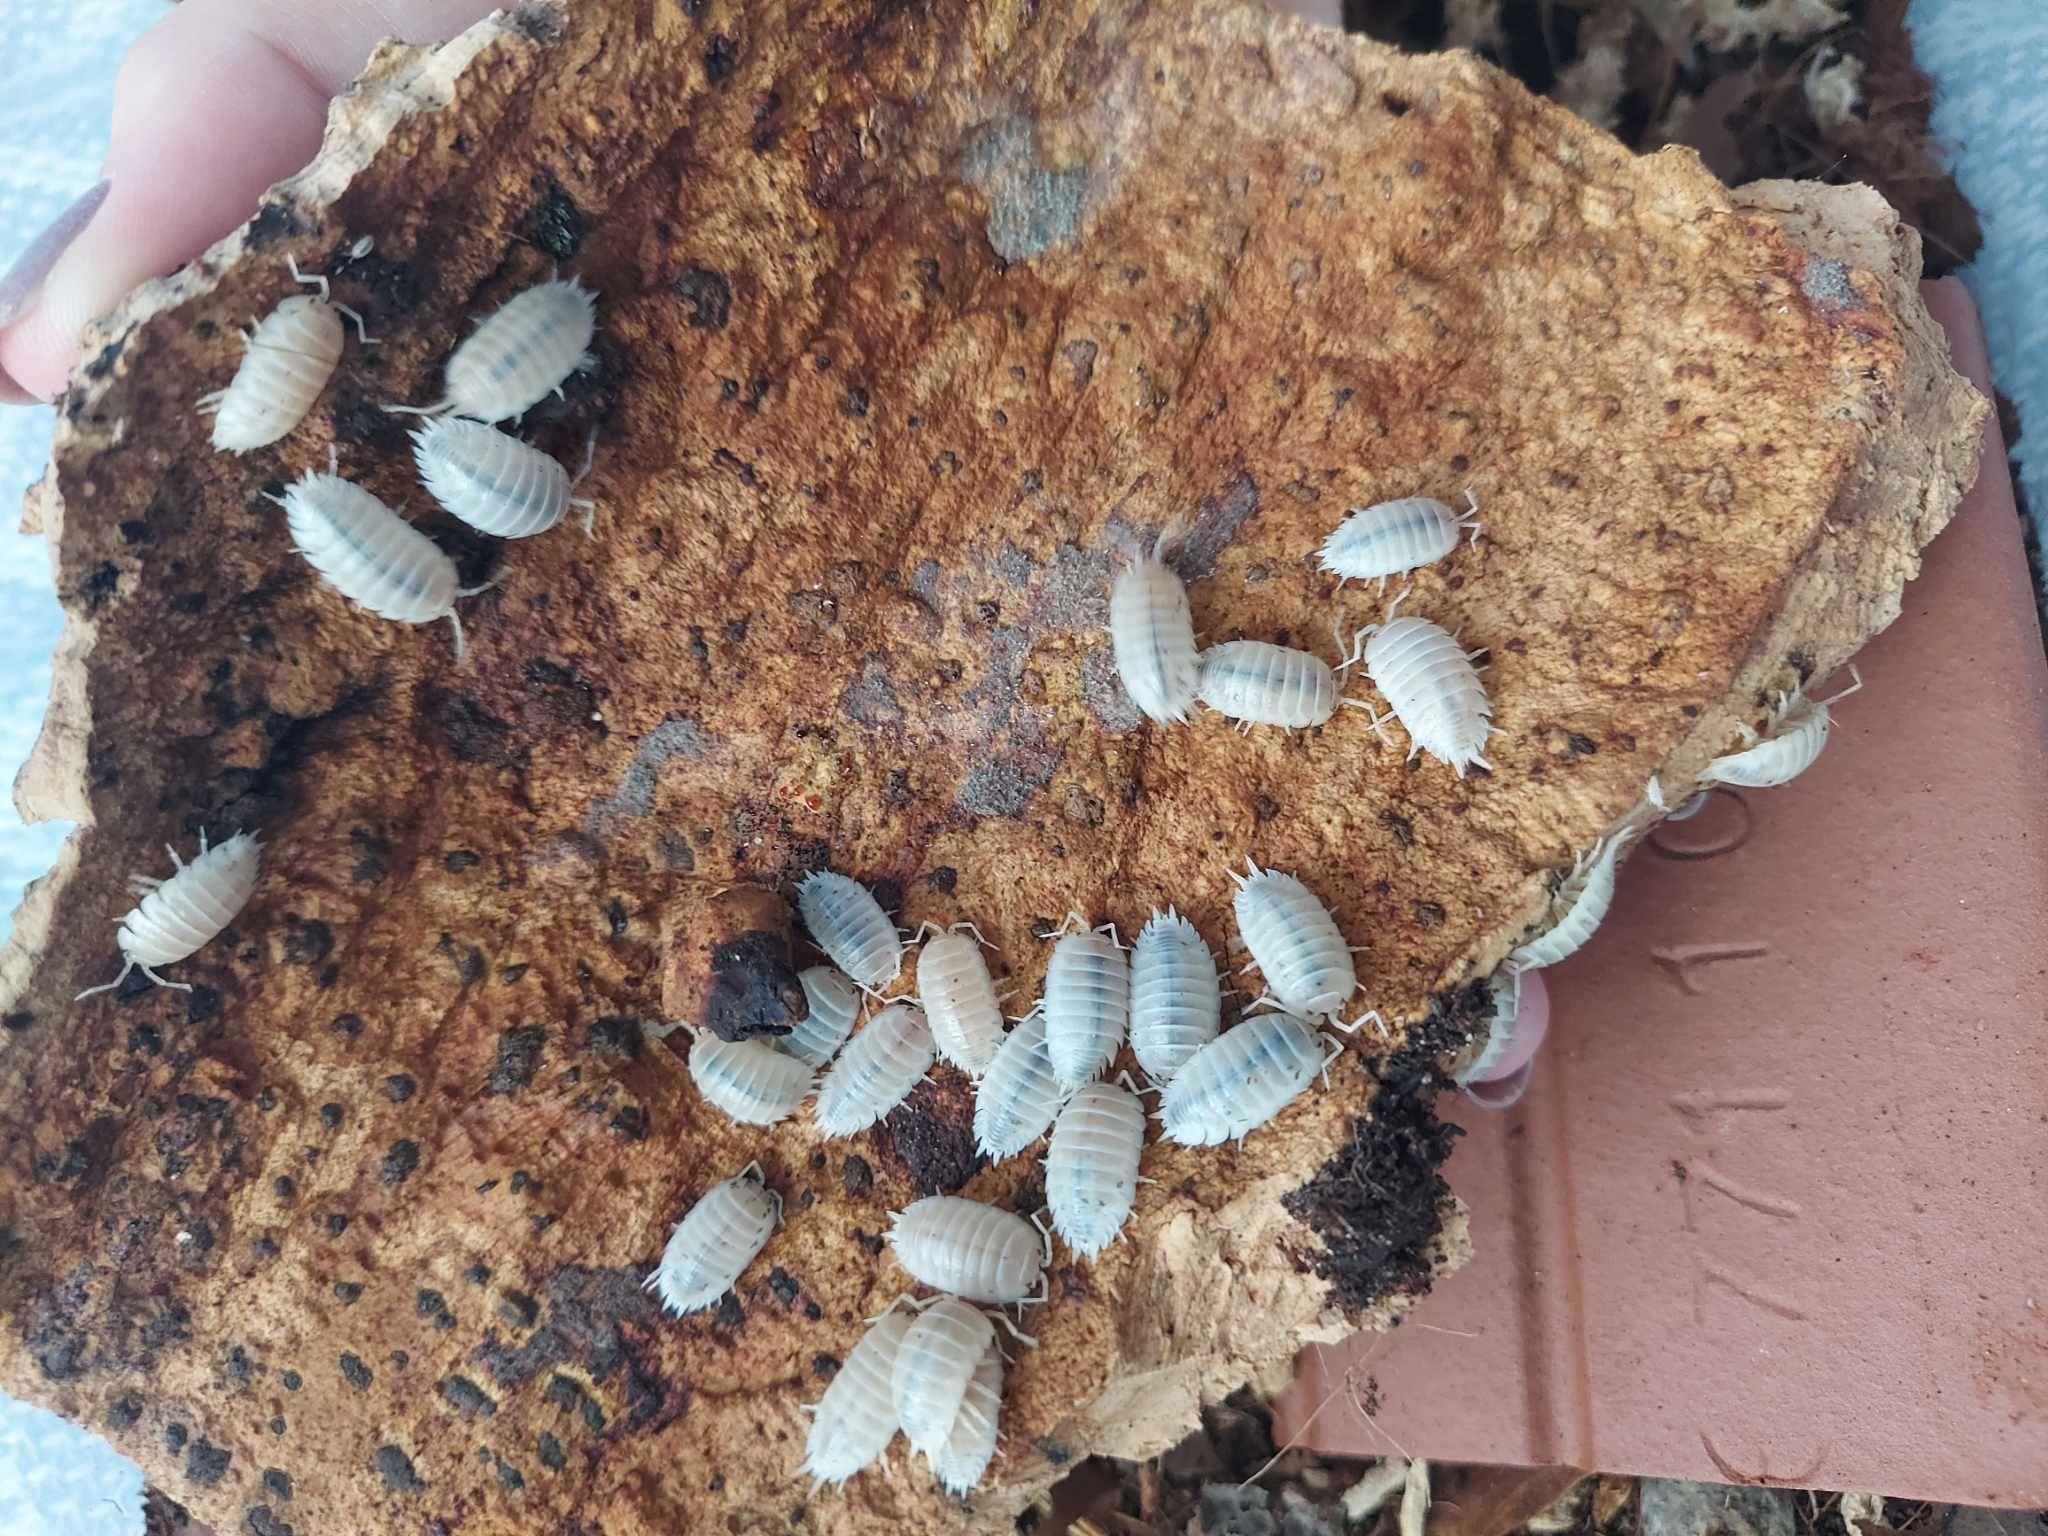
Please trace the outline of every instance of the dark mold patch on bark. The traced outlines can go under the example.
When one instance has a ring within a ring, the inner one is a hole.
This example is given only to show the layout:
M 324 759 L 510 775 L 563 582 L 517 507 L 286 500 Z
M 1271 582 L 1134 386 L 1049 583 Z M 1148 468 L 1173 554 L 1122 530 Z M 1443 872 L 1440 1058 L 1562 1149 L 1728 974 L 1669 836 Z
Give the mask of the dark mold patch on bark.
M 920 1084 L 906 1101 L 886 1117 L 876 1136 L 877 1148 L 900 1165 L 920 1195 L 956 1194 L 987 1162 L 977 1151 L 973 1125 L 973 1089 L 958 1074 L 946 1073 L 935 1081 Z
M 538 1067 L 546 1042 L 546 1030 L 539 1026 L 526 1026 L 502 1032 L 499 1038 L 496 1057 L 487 1081 L 487 1091 L 495 1096 L 515 1093 L 529 1085 Z
M 785 1035 L 807 1016 L 808 1004 L 792 961 L 788 939 L 785 933 L 753 930 L 715 947 L 711 956 L 712 974 L 705 1022 L 722 1041 Z

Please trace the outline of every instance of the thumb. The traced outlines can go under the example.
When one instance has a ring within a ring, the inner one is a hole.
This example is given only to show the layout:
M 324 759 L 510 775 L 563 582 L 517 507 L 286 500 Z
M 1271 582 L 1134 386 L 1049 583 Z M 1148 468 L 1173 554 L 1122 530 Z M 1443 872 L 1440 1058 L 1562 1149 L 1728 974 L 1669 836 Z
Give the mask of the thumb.
M 0 333 L 0 389 L 10 380 L 36 397 L 51 398 L 63 388 L 76 360 L 83 326 L 109 312 L 140 280 L 172 271 L 252 215 L 265 189 L 307 164 L 319 147 L 329 99 L 360 71 L 376 41 L 400 25 L 414 42 L 442 41 L 494 8 L 485 0 L 412 0 L 396 21 L 372 0 L 186 0 L 131 48 L 117 79 L 104 204 L 71 246 L 58 258 L 38 292 Z

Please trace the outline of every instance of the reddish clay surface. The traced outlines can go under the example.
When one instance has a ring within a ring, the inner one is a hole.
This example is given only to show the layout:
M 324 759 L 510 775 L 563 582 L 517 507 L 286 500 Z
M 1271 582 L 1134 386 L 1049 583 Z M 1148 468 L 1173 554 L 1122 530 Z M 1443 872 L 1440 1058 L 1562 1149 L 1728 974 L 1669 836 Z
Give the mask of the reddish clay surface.
M 1317 1449 L 1865 1490 L 1986 1505 L 2048 1506 L 2048 738 L 2048 678 L 1995 419 L 1978 486 L 1931 550 L 1899 621 L 1858 659 L 1868 687 L 1838 707 L 1832 741 L 1814 768 L 1787 788 L 1718 794 L 1694 820 L 1665 828 L 1624 866 L 1613 914 L 1588 948 L 1550 974 L 1555 1023 L 1525 1099 L 1503 1115 L 1443 1100 L 1467 1131 L 1446 1172 L 1471 1207 L 1476 1256 L 1396 1332 L 1308 1353 L 1275 1430 L 1283 1442 L 1323 1402 L 1301 1440 Z M 1989 374 L 1974 309 L 1956 283 L 1927 285 L 1962 371 L 1983 386 Z

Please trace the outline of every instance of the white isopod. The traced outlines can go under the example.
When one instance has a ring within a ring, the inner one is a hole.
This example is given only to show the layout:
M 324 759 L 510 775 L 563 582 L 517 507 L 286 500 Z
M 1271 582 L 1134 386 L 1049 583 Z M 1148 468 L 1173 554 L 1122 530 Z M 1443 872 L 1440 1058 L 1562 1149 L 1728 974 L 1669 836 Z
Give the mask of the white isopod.
M 1076 1254 L 1090 1259 L 1114 1241 L 1130 1214 L 1135 1198 L 1144 1137 L 1145 1113 L 1135 1094 L 1119 1084 L 1096 1082 L 1081 1087 L 1061 1112 L 1053 1130 L 1046 1162 L 1046 1197 L 1055 1231 Z
M 1482 753 L 1490 730 L 1491 705 L 1473 659 L 1483 652 L 1466 653 L 1451 634 L 1427 619 L 1393 616 L 1406 591 L 1389 606 L 1386 622 L 1360 630 L 1346 667 L 1362 659 L 1368 674 L 1411 737 L 1410 758 L 1425 750 L 1452 766 L 1461 779 L 1470 765 L 1492 768 Z M 1372 723 L 1377 732 L 1385 721 L 1376 715 Z
M 856 984 L 871 990 L 890 982 L 900 970 L 903 945 L 902 936 L 866 886 L 835 872 L 822 871 L 809 874 L 798 886 L 798 905 L 806 927 L 821 950 Z
M 1042 1009 L 1034 1009 L 1001 1043 L 975 1094 L 974 1127 L 979 1152 L 997 1161 L 1014 1155 L 1041 1136 L 1056 1118 L 1063 1096 L 1047 1047 L 1046 1024 Z
M 212 444 L 215 449 L 240 454 L 278 441 L 300 423 L 333 374 L 345 346 L 341 315 L 353 321 L 363 344 L 372 344 L 359 313 L 331 301 L 328 278 L 301 274 L 294 258 L 287 258 L 294 281 L 318 287 L 318 295 L 295 295 L 284 300 L 252 330 L 244 331 L 245 353 L 230 384 L 199 399 L 200 411 L 213 414 Z
M 457 661 L 464 655 L 464 636 L 454 601 L 487 590 L 490 583 L 461 589 L 454 561 L 374 495 L 331 472 L 310 473 L 291 483 L 283 497 L 270 497 L 284 507 L 294 547 L 330 586 L 378 617 L 419 625 L 445 619 L 454 627 Z
M 812 1065 L 756 1039 L 724 1041 L 710 1030 L 693 1028 L 694 1038 L 688 1059 L 688 1070 L 700 1093 L 710 1104 L 738 1123 L 766 1126 L 778 1123 L 793 1114 L 815 1085 Z
M 1358 987 L 1352 951 L 1327 908 L 1305 884 L 1293 875 L 1261 868 L 1247 858 L 1248 876 L 1229 871 L 1238 888 L 1233 904 L 1241 935 L 1265 981 L 1268 995 L 1284 1009 L 1311 1018 L 1335 1016 Z M 1357 1020 L 1336 1025 L 1349 1034 L 1368 1021 L 1383 1027 L 1379 1012 L 1370 1009 Z
M 919 1283 L 977 1302 L 1008 1304 L 1025 1300 L 1040 1281 L 1051 1256 L 1049 1238 L 1016 1213 L 960 1196 L 935 1195 L 914 1202 L 894 1216 L 888 1238 L 899 1262 Z
M 1003 1015 L 988 968 L 981 955 L 978 935 L 969 938 L 970 924 L 959 924 L 951 931 L 939 933 L 924 945 L 917 962 L 917 993 L 940 1056 L 977 1079 L 986 1071 L 1003 1039 Z
M 1216 1037 L 1220 1027 L 1221 987 L 1214 958 L 1195 927 L 1172 908 L 1162 915 L 1156 909 L 1135 943 L 1131 957 L 1130 1036 L 1139 1066 L 1156 1083 L 1165 1083 L 1196 1050 Z
M 936 1054 L 931 1033 L 919 1009 L 900 1003 L 882 1009 L 854 1036 L 821 1082 L 812 1115 L 820 1134 L 830 1137 L 850 1136 L 873 1125 L 897 1107 L 932 1066 Z
M 1475 540 L 1480 530 L 1477 498 L 1467 489 L 1470 511 L 1462 515 L 1441 501 L 1425 496 L 1404 497 L 1353 510 L 1322 545 L 1322 568 L 1347 580 L 1378 578 L 1383 592 L 1387 578 L 1440 560 L 1456 549 L 1461 533 L 1468 529 Z
M 1329 720 L 1339 704 L 1339 684 L 1331 667 L 1309 652 L 1255 640 L 1235 640 L 1201 651 L 1198 695 L 1202 703 L 1237 721 L 1245 732 L 1255 724 L 1276 725 L 1289 730 L 1317 726 Z
M 897 1420 L 913 1447 L 930 1455 L 944 1446 L 968 1390 L 978 1360 L 995 1346 L 994 1327 L 983 1313 L 959 1298 L 945 1295 L 924 1308 L 908 1328 L 898 1348 L 892 1369 L 891 1398 Z
M 1507 974 L 1495 977 L 1491 989 L 1491 1009 L 1489 1014 L 1487 1035 L 1483 1046 L 1470 1062 L 1453 1074 L 1453 1081 L 1461 1086 L 1485 1078 L 1491 1069 L 1506 1056 L 1516 1039 L 1522 988 L 1522 972 L 1510 970 Z
M 1044 978 L 1043 997 L 1048 1055 L 1060 1087 L 1070 1091 L 1090 1079 L 1115 1056 L 1125 1037 L 1129 1022 L 1130 968 L 1112 924 L 1090 932 L 1078 914 L 1071 913 L 1062 924 Z M 1066 932 L 1069 923 L 1083 931 Z
M 257 834 L 240 832 L 210 849 L 204 830 L 200 831 L 199 854 L 189 866 L 166 844 L 175 872 L 165 879 L 136 875 L 129 877 L 130 889 L 141 901 L 118 921 L 117 944 L 124 957 L 123 969 L 113 982 L 79 992 L 78 999 L 114 989 L 136 968 L 157 985 L 191 992 L 191 984 L 164 980 L 152 967 L 181 961 L 208 943 L 234 920 L 251 896 L 257 879 L 261 849 Z
M 1862 689 L 1861 673 L 1851 665 L 1852 686 L 1824 700 L 1808 700 L 1798 695 L 1780 696 L 1777 716 L 1768 734 L 1759 741 L 1748 726 L 1741 727 L 1745 738 L 1757 742 L 1747 749 L 1715 759 L 1700 774 L 1700 783 L 1759 788 L 1780 786 L 1801 775 L 1816 761 L 1825 745 L 1832 723 L 1829 706 Z
M 897 1352 L 916 1314 L 893 1306 L 875 1319 L 848 1355 L 815 1407 L 800 1474 L 813 1478 L 813 1484 L 843 1482 L 879 1458 L 898 1428 L 890 1383 Z
M 583 469 L 573 480 L 557 460 L 492 426 L 461 418 L 442 418 L 412 432 L 416 465 L 425 488 L 441 506 L 465 523 L 489 535 L 509 539 L 529 537 L 551 529 L 571 506 L 584 510 L 584 531 L 594 537 L 594 502 L 569 495 L 573 484 L 587 472 L 595 441 L 593 436 Z
M 588 349 L 595 330 L 595 296 L 574 280 L 553 280 L 520 292 L 486 318 L 449 358 L 444 371 L 444 399 L 429 407 L 390 406 L 385 409 L 404 414 L 438 415 L 449 412 L 484 422 L 496 422 L 518 416 L 561 386 L 571 373 L 592 365 L 595 359 Z
M 1110 631 L 1114 658 L 1125 689 L 1144 714 L 1158 722 L 1185 722 L 1196 697 L 1200 679 L 1192 617 L 1186 590 L 1179 576 L 1162 561 L 1156 545 L 1153 554 L 1130 565 L 1118 578 L 1111 592 Z M 1163 546 L 1172 536 L 1171 527 L 1158 541 Z
M 681 1219 L 667 1243 L 658 1264 L 645 1283 L 645 1288 L 656 1293 L 667 1311 L 680 1315 L 710 1307 L 735 1285 L 744 1269 L 763 1250 L 782 1213 L 781 1195 L 767 1188 L 758 1162 L 735 1177 L 714 1185 Z
M 861 994 L 843 974 L 829 966 L 814 966 L 801 971 L 798 978 L 808 1002 L 807 1017 L 775 1043 L 784 1051 L 814 1068 L 826 1067 L 851 1032 L 860 1008 Z
M 957 1496 L 966 1497 L 979 1483 L 996 1450 L 1003 1380 L 1002 1355 L 993 1340 L 976 1365 L 947 1438 L 941 1446 L 927 1455 L 931 1469 L 940 1484 Z
M 1242 1137 L 1271 1119 L 1306 1088 L 1341 1050 L 1337 1043 L 1320 1036 L 1302 1019 L 1282 1012 L 1248 1016 L 1195 1054 L 1164 1090 L 1159 1115 L 1165 1137 L 1185 1145 L 1210 1145 Z
M 1554 896 L 1549 910 L 1556 915 L 1547 930 L 1512 953 L 1506 963 L 1512 970 L 1531 970 L 1556 964 L 1577 951 L 1589 940 L 1607 914 L 1615 891 L 1617 862 L 1627 835 L 1618 830 L 1598 840 L 1588 852 L 1580 856 Z

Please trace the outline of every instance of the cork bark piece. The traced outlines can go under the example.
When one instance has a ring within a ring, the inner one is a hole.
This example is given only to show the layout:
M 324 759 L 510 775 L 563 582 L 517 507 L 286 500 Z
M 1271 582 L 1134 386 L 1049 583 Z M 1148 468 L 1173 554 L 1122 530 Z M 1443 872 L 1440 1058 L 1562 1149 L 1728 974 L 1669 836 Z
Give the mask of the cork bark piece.
M 1913 295 L 1917 245 L 1870 197 L 1803 185 L 1728 195 L 1685 152 L 1640 159 L 1464 55 L 1417 59 L 1233 6 L 592 3 L 503 14 L 436 52 L 387 47 L 334 111 L 322 156 L 201 263 L 139 291 L 108 325 L 70 397 L 29 519 L 51 538 L 68 619 L 44 738 L 16 791 L 25 812 L 82 824 L 0 953 L 0 1386 L 99 1428 L 218 1529 L 914 1532 L 1000 1526 L 1075 1455 L 1156 1451 L 1227 1388 L 1278 1383 L 1301 1343 L 1388 1320 L 1465 1252 L 1429 1064 L 1458 1043 L 1554 876 L 1663 771 L 1675 791 L 1782 687 L 1837 665 L 1882 624 L 1970 475 L 1980 411 Z M 1225 952 L 1232 864 L 1247 856 L 1305 877 L 1337 912 L 1392 1039 L 1361 1035 L 1313 1092 L 1239 1147 L 1152 1150 L 1127 1236 L 1091 1265 L 1061 1255 L 1006 1386 L 1004 1448 L 967 1506 L 937 1494 L 921 1465 L 816 1494 L 792 1480 L 813 1400 L 870 1315 L 908 1285 L 881 1242 L 892 1209 L 937 1189 L 1035 1209 L 1037 1163 L 974 1158 L 967 1084 L 945 1068 L 874 1132 L 820 1145 L 804 1120 L 748 1131 L 705 1109 L 663 1032 L 662 990 L 703 990 L 703 945 L 778 927 L 729 899 L 828 866 L 867 881 L 904 925 L 972 919 L 1019 1008 L 1068 909 L 1129 932 L 1171 901 Z M 1349 505 L 1473 486 L 1486 535 L 1416 581 L 1408 605 L 1490 649 L 1494 771 L 1458 779 L 1349 712 L 1299 735 L 1145 725 L 1116 685 L 1103 626 L 1114 571 L 1177 514 L 1198 627 L 1320 649 L 1382 605 L 1315 572 L 1312 550 Z M 440 362 L 473 318 L 560 266 L 601 295 L 596 361 L 520 429 L 571 462 L 595 426 L 597 529 L 495 546 L 430 509 L 385 401 L 438 399 Z M 353 610 L 304 568 L 264 492 L 327 459 L 415 518 L 462 564 L 469 649 Z M 237 330 L 289 290 L 288 254 L 371 323 L 305 424 L 272 451 L 213 455 L 192 402 L 233 370 Z M 136 985 L 73 1007 L 73 992 L 111 975 L 124 880 L 204 828 L 263 832 L 263 879 L 227 934 L 173 972 L 190 994 Z M 788 1220 L 719 1309 L 664 1319 L 640 1284 L 679 1214 L 758 1158 Z

